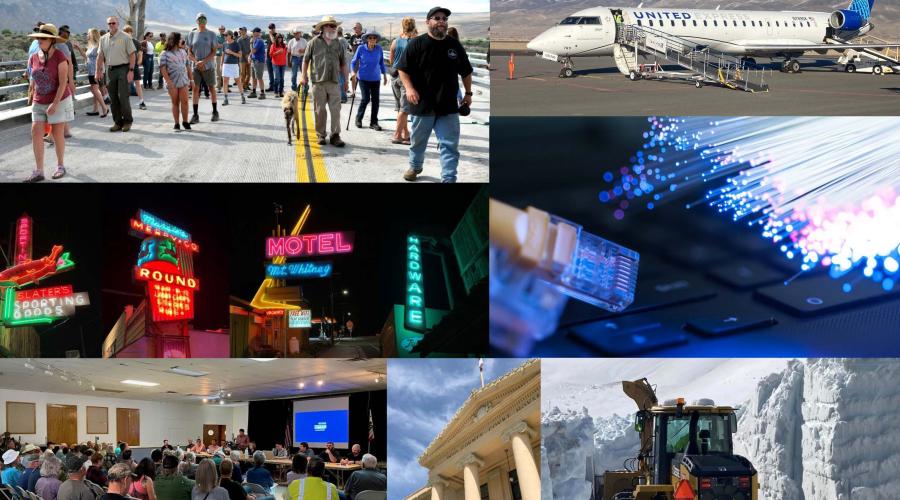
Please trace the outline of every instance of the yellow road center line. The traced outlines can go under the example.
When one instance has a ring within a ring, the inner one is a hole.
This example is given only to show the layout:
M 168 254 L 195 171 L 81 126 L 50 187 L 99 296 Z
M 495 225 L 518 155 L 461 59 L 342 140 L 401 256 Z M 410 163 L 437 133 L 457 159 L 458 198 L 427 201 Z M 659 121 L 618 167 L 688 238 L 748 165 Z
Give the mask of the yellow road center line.
M 315 137 L 314 118 L 312 108 L 311 95 L 307 95 L 306 110 L 302 110 L 302 97 L 297 100 L 296 116 L 300 118 L 297 125 L 300 129 L 301 137 L 295 143 L 295 160 L 298 182 L 329 182 L 321 150 Z M 309 138 L 311 129 L 313 139 Z

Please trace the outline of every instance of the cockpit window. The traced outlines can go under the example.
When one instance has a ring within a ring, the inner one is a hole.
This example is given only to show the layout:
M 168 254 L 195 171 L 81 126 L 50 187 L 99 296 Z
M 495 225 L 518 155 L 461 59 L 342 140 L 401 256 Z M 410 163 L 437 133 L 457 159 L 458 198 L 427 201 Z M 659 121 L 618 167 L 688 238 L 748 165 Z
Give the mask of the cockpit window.
M 600 19 L 599 17 L 582 17 L 578 23 L 579 24 L 588 24 L 597 25 L 601 24 Z
M 578 23 L 580 19 L 579 17 L 568 17 L 559 23 L 562 25 L 567 25 L 578 24 Z

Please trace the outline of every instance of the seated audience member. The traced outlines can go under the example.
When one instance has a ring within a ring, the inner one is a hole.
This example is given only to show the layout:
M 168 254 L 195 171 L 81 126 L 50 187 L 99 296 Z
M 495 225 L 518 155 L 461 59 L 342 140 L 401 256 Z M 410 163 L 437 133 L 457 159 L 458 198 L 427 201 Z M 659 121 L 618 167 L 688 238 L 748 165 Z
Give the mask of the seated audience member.
M 156 500 L 153 482 L 156 476 L 155 467 L 151 458 L 145 456 L 134 470 L 135 475 L 128 491 L 128 495 L 139 500 Z
M 107 492 L 98 499 L 103 500 L 125 500 L 129 491 L 133 489 L 133 484 L 136 480 L 131 468 L 127 463 L 122 462 L 112 467 L 108 472 L 109 487 Z
M 351 454 L 341 460 L 341 464 L 361 464 L 362 462 L 363 455 L 361 451 L 361 446 L 358 444 L 353 444 L 351 450 Z
M 151 453 L 150 458 L 154 464 L 155 472 L 155 476 L 153 477 L 160 475 L 162 471 L 163 450 L 159 449 L 154 449 Z
M 40 477 L 36 483 L 34 492 L 44 500 L 56 500 L 58 495 L 58 491 L 62 483 L 59 478 L 63 463 L 52 453 L 45 457 L 40 468 Z
M 344 492 L 346 497 L 350 500 L 355 500 L 356 495 L 360 492 L 365 490 L 382 491 L 386 491 L 387 480 L 385 475 L 377 470 L 377 461 L 376 457 L 370 454 L 364 454 L 361 461 L 363 468 L 352 473 L 346 483 Z
M 115 453 L 115 449 L 113 445 L 108 445 L 106 449 L 106 453 L 103 458 L 103 468 L 108 471 L 112 466 L 116 464 L 117 458 Z
M 96 496 L 94 491 L 89 487 L 85 481 L 85 471 L 83 467 L 85 459 L 73 451 L 67 454 L 64 464 L 67 475 L 67 480 L 60 485 L 57 494 L 58 500 L 95 500 Z
M 341 458 L 339 453 L 334 449 L 334 442 L 326 442 L 326 448 L 318 455 L 322 460 L 329 463 L 339 463 Z
M 308 476 L 301 480 L 294 481 L 289 484 L 285 500 L 311 500 L 315 499 L 334 500 L 339 500 L 339 491 L 336 485 L 323 480 L 325 469 L 325 462 L 317 457 L 310 459 L 307 468 Z
M 286 458 L 288 455 L 288 450 L 284 448 L 282 444 L 280 443 L 276 443 L 273 452 L 274 457 L 279 458 Z
M 299 445 L 299 454 L 301 454 L 307 457 L 307 459 L 311 458 L 316 455 L 315 454 L 309 446 L 307 442 L 301 442 Z
M 32 444 L 26 444 L 22 449 L 20 453 L 20 463 L 24 468 L 18 480 L 18 486 L 27 491 L 34 492 L 34 488 L 37 481 L 40 477 L 40 460 L 41 452 L 40 448 Z
M 235 438 L 235 447 L 243 451 L 249 446 L 250 441 L 249 436 L 245 433 L 244 429 L 239 429 L 239 433 Z
M 171 446 L 168 439 L 164 439 L 161 448 L 161 450 L 164 450 L 171 449 Z
M 298 454 L 293 456 L 291 470 L 286 475 L 286 482 L 289 484 L 295 480 L 301 480 L 307 477 L 307 470 L 308 458 L 304 455 Z
M 157 476 L 153 483 L 153 487 L 158 500 L 190 500 L 193 488 L 195 484 L 194 481 L 177 472 L 179 465 L 178 459 L 173 455 L 166 455 L 163 459 L 163 472 L 161 476 Z
M 247 494 L 239 482 L 232 479 L 234 464 L 229 458 L 224 458 L 220 466 L 221 475 L 220 486 L 228 492 L 229 500 L 248 500 Z
M 227 447 L 225 449 L 225 459 L 231 460 L 232 464 L 232 473 L 231 478 L 234 482 L 241 483 L 243 482 L 243 477 L 242 470 L 240 466 L 240 462 L 241 452 L 237 450 L 233 450 Z
M 196 472 L 196 481 L 191 494 L 192 500 L 230 500 L 229 492 L 219 485 L 219 479 L 216 470 L 216 466 L 213 460 L 207 458 L 201 461 Z
M 121 453 L 119 462 L 124 463 L 129 466 L 133 470 L 137 465 L 132 459 L 132 450 L 129 448 L 127 448 Z
M 18 467 L 20 460 L 19 452 L 13 449 L 7 449 L 2 456 L 2 472 L 0 472 L 0 484 L 6 485 L 14 487 L 18 484 L 18 480 L 21 475 L 21 472 Z
M 246 482 L 256 484 L 271 492 L 274 485 L 275 484 L 269 471 L 264 466 L 266 459 L 265 454 L 261 451 L 257 451 L 252 456 L 254 467 L 246 471 L 245 478 Z
M 100 453 L 96 453 L 91 456 L 89 463 L 91 463 L 86 472 L 86 479 L 102 487 L 106 487 L 108 483 L 107 473 L 104 470 L 102 466 L 103 458 Z

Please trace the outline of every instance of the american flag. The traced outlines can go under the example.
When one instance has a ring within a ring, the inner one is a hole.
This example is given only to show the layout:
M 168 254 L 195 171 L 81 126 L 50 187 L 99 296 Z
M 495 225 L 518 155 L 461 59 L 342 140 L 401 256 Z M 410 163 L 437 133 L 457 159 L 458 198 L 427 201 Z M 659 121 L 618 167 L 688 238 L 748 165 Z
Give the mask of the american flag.
M 481 386 L 483 389 L 484 385 L 484 360 L 483 358 L 479 358 L 479 368 L 480 374 Z
M 369 413 L 368 434 L 368 439 L 371 443 L 375 438 L 374 423 L 372 415 L 371 409 L 369 409 Z
M 293 435 L 291 429 L 292 412 L 289 412 L 287 421 L 286 422 L 285 432 L 284 439 L 284 446 L 289 449 L 293 446 Z

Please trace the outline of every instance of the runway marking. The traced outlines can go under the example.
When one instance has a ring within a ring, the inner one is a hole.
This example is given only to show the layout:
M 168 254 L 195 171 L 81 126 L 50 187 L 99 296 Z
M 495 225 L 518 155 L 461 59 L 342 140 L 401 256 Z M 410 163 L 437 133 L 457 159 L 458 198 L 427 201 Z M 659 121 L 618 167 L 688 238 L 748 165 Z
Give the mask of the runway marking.
M 525 77 L 525 79 L 535 80 L 543 82 L 546 82 L 546 80 L 542 78 L 534 77 Z
M 327 171 L 324 164 L 324 159 L 313 128 L 314 139 L 310 141 L 310 132 L 308 124 L 314 124 L 314 117 L 312 111 L 312 104 L 308 95 L 305 110 L 302 109 L 302 98 L 297 100 L 297 107 L 296 114 L 300 117 L 299 124 L 301 132 L 301 138 L 296 140 L 295 147 L 296 151 L 295 160 L 297 171 L 297 181 L 302 183 L 315 182 L 329 182 Z

